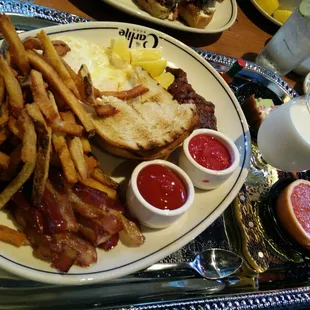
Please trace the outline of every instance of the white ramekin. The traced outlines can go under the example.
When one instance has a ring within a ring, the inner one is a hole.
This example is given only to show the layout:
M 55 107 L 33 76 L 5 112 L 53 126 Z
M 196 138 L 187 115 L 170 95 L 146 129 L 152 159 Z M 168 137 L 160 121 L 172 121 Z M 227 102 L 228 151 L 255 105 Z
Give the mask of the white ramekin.
M 217 131 L 209 129 L 197 129 L 185 140 L 181 149 L 179 159 L 179 163 L 180 168 L 184 170 L 188 175 L 192 181 L 195 187 L 208 190 L 213 189 L 219 186 L 227 180 L 237 168 L 239 164 L 240 159 L 240 155 L 238 149 L 233 141 L 223 134 Z M 226 169 L 222 170 L 213 170 L 205 168 L 194 160 L 189 151 L 189 143 L 192 138 L 201 134 L 205 134 L 215 138 L 225 146 L 229 152 L 231 157 L 232 162 L 230 166 Z
M 126 198 L 128 208 L 132 215 L 138 219 L 140 223 L 148 227 L 157 229 L 164 228 L 168 226 L 177 220 L 187 211 L 194 201 L 195 193 L 194 187 L 191 180 L 184 171 L 174 164 L 163 160 L 153 160 L 151 161 L 146 161 L 141 163 L 134 169 L 127 189 Z M 146 201 L 138 190 L 137 179 L 141 170 L 147 166 L 156 164 L 162 165 L 170 169 L 183 179 L 187 192 L 187 200 L 180 208 L 173 210 L 162 210 L 155 207 Z

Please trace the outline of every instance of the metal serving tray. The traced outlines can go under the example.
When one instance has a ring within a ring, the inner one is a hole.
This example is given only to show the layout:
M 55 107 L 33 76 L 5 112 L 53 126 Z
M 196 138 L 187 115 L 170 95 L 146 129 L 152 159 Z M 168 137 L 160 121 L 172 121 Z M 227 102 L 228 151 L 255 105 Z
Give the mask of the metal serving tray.
M 186 287 L 188 281 L 200 280 L 194 272 L 188 270 L 147 273 L 142 272 L 106 283 L 83 287 L 62 287 L 43 284 L 17 279 L 0 271 L 0 309 L 79 309 L 177 309 L 191 310 L 214 309 L 232 309 L 291 308 L 306 308 L 310 301 L 310 287 L 308 281 L 308 270 L 310 271 L 307 260 L 296 262 L 286 262 L 282 260 L 268 261 L 268 266 L 255 256 L 255 251 L 249 245 L 259 246 L 258 240 L 241 240 L 239 232 L 250 227 L 236 227 L 235 215 L 234 210 L 239 208 L 243 197 L 242 190 L 231 206 L 205 231 L 194 240 L 178 251 L 167 257 L 160 262 L 175 262 L 190 261 L 199 252 L 208 248 L 222 248 L 242 252 L 246 260 L 266 269 L 264 273 L 257 272 L 246 263 L 238 274 L 217 283 L 207 281 L 203 283 L 207 289 L 203 291 L 199 282 L 199 289 L 184 292 L 181 288 Z M 251 62 L 247 62 L 245 67 L 234 80 L 231 86 L 241 104 L 246 96 L 252 93 L 271 98 L 278 104 L 298 95 L 286 82 L 274 73 Z M 5 13 L 10 15 L 17 29 L 21 32 L 60 23 L 90 22 L 84 18 L 26 2 L 0 0 L 0 13 Z M 253 189 L 269 186 L 277 180 L 272 179 L 273 171 L 264 165 L 257 168 L 258 155 L 254 151 L 252 161 L 252 168 L 246 183 L 246 189 Z M 236 59 L 195 48 L 200 55 L 211 63 L 218 71 L 223 72 L 229 69 Z M 157 285 L 169 287 L 169 294 L 155 294 Z M 258 200 L 252 192 L 249 199 Z M 254 217 L 253 222 L 261 223 L 259 219 Z

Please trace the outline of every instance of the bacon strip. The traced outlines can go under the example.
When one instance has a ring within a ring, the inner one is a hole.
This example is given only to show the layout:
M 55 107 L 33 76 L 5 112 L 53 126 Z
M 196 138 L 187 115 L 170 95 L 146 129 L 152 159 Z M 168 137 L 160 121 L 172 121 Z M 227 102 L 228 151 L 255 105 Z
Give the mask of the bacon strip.
M 56 51 L 59 56 L 64 56 L 70 51 L 71 51 L 70 47 L 64 41 L 60 40 L 53 40 L 51 41 Z M 43 50 L 43 47 L 41 41 L 36 38 L 32 37 L 27 37 L 23 42 L 24 48 L 27 49 Z
M 122 224 L 117 217 L 111 214 L 112 215 L 101 216 L 103 217 L 93 219 L 89 219 L 81 216 L 79 216 L 78 221 L 80 225 L 80 231 L 93 245 L 97 246 L 107 241 L 115 234 L 119 232 L 124 228 Z
M 107 240 L 107 241 L 97 246 L 100 248 L 106 251 L 108 251 L 112 249 L 118 244 L 119 238 L 119 234 L 117 233 L 113 235 Z
M 67 248 L 69 248 L 77 252 L 75 263 L 76 264 L 83 267 L 89 266 L 91 264 L 97 262 L 97 254 L 94 246 L 93 246 L 88 242 L 79 237 L 75 234 L 70 232 L 67 232 L 63 233 L 54 235 L 58 245 L 59 244 L 62 247 L 64 252 Z
M 139 85 L 131 89 L 122 91 L 101 91 L 100 94 L 102 96 L 110 96 L 118 98 L 118 99 L 126 101 L 127 100 L 133 99 L 148 92 L 150 90 L 142 85 Z
M 120 212 L 124 213 L 124 208 L 119 201 L 116 201 L 109 198 L 106 193 L 103 192 L 85 185 L 80 182 L 77 182 L 72 188 L 72 192 L 79 198 L 80 198 L 83 203 L 91 205 L 98 209 L 101 209 L 105 211 L 104 216 L 106 213 L 107 209 L 113 209 Z M 101 214 L 103 213 L 98 213 Z
M 13 208 L 13 212 L 16 220 L 19 225 L 24 229 L 27 227 L 32 227 L 35 231 L 39 233 L 43 233 L 44 231 L 44 219 L 42 213 L 38 210 L 32 207 L 25 198 L 23 192 L 20 190 L 13 196 L 10 202 L 11 207 Z
M 53 196 L 55 203 L 56 201 L 56 205 L 55 209 L 59 212 L 59 216 L 60 216 L 62 221 L 66 224 L 64 226 L 64 230 L 73 231 L 77 232 L 79 228 L 78 224 L 74 215 L 72 206 L 68 200 L 66 195 L 64 194 L 60 194 L 52 185 L 49 181 L 46 184 L 46 190 L 50 192 Z

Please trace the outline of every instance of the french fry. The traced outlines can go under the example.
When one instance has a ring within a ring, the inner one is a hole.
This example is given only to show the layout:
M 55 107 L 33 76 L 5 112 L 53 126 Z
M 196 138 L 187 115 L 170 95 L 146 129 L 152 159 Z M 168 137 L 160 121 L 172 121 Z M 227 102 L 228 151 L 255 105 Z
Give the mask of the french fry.
M 51 105 L 54 110 L 57 114 L 59 117 L 59 113 L 58 108 L 56 103 L 55 98 L 52 92 L 50 91 L 48 91 L 48 96 L 51 103 Z
M 52 133 L 50 128 L 45 127 L 44 123 L 39 124 L 39 122 L 35 122 L 36 126 L 38 129 L 38 148 L 37 161 L 34 173 L 34 177 L 32 191 L 32 201 L 35 206 L 40 206 L 42 198 L 45 188 L 46 181 L 48 177 L 50 161 L 51 147 L 51 139 Z
M 27 57 L 25 53 L 25 49 L 10 19 L 8 15 L 1 14 L 0 17 L 0 31 L 9 45 L 11 53 L 13 54 L 16 65 L 23 74 L 25 75 L 30 72 L 30 68 L 29 63 Z
M 43 130 L 40 128 L 46 128 L 47 126 L 47 125 L 43 116 L 43 114 L 42 114 L 38 104 L 34 102 L 35 103 L 29 104 L 28 103 L 25 107 L 28 114 L 32 119 L 34 122 L 36 127 L 38 126 L 40 127 L 36 129 Z
M 53 131 L 58 132 L 56 131 L 61 132 L 72 135 L 80 137 L 82 135 L 84 128 L 76 123 L 73 113 L 70 111 L 66 112 L 60 112 L 59 114 L 61 118 L 56 120 L 52 123 L 52 127 Z
M 0 106 L 0 127 L 1 127 L 8 123 L 9 117 L 9 111 L 8 107 L 9 103 L 8 104 L 9 100 L 8 97 Z
M 58 114 L 54 109 L 49 98 L 45 88 L 43 78 L 41 73 L 35 70 L 32 70 L 30 74 L 30 81 L 31 81 L 30 85 L 32 92 L 32 93 L 34 100 L 38 105 L 41 111 L 44 115 L 49 121 L 52 121 L 57 118 Z
M 78 136 L 78 137 L 82 135 L 84 129 L 83 126 L 79 125 L 78 124 L 65 121 L 63 121 L 60 119 L 56 119 L 51 125 L 52 128 L 54 132 L 60 132 L 76 136 Z
M 0 128 L 0 145 L 2 145 L 10 136 L 10 132 L 8 128 L 7 127 L 4 127 Z
M 80 137 L 81 142 L 83 147 L 83 151 L 86 155 L 87 154 L 91 152 L 91 147 L 90 143 L 88 139 L 84 137 Z
M 18 123 L 18 122 L 14 117 L 10 116 L 8 122 L 8 127 L 11 132 L 21 140 L 23 139 L 23 131 L 21 127 Z
M 83 180 L 87 179 L 88 177 L 88 171 L 86 162 L 84 156 L 83 150 L 83 146 L 79 138 L 75 137 L 68 141 L 68 145 L 71 156 L 71 157 L 80 176 Z
M 74 162 L 72 160 L 66 141 L 64 135 L 61 133 L 53 133 L 52 135 L 52 139 L 54 147 L 54 148 L 58 154 L 66 180 L 69 182 L 67 183 L 73 184 L 77 182 L 78 181 L 78 177 L 77 172 L 75 168 Z
M 62 59 L 62 61 L 63 63 L 70 75 L 79 91 L 81 98 L 85 97 L 84 96 L 84 87 L 83 78 L 77 73 L 66 63 L 64 59 Z M 93 86 L 94 94 L 94 95 L 96 98 L 100 96 L 100 91 L 94 87 Z
M 5 60 L 8 64 L 9 66 L 11 63 L 11 54 L 8 48 L 7 50 L 5 50 L 4 54 L 4 58 Z
M 51 149 L 51 128 L 47 127 L 47 125 L 38 105 L 35 103 L 25 105 L 28 114 L 32 119 L 34 123 L 37 133 L 38 146 L 37 157 L 36 165 L 34 173 L 34 177 L 32 191 L 32 201 L 35 206 L 39 206 L 45 189 L 45 185 L 48 175 L 50 159 Z
M 118 190 L 119 186 L 120 185 L 116 182 L 102 171 L 98 166 L 94 171 L 92 175 L 92 178 L 96 179 L 98 181 L 102 184 L 106 186 L 115 190 Z
M 4 79 L 1 75 L 0 78 L 0 104 L 3 104 L 5 101 L 5 84 Z
M 17 173 L 18 168 L 21 161 L 21 144 L 17 144 L 19 145 L 10 153 L 10 159 L 8 168 L 6 170 L 2 170 L 0 173 L 0 180 L 4 182 L 8 182 L 12 180 Z
M 10 157 L 6 154 L 2 152 L 0 152 L 0 168 L 5 169 L 7 169 L 9 165 Z
M 94 133 L 94 126 L 90 116 L 84 109 L 72 92 L 71 92 L 61 80 L 53 68 L 43 59 L 39 55 L 33 51 L 27 50 L 26 53 L 28 57 L 29 61 L 34 68 L 41 72 L 44 77 L 49 83 L 63 98 L 68 106 L 77 116 L 83 125 L 86 131 L 91 135 Z
M 83 184 L 101 191 L 107 194 L 109 198 L 115 200 L 117 196 L 117 191 L 104 185 L 96 180 L 92 178 L 89 178 L 85 180 L 80 179 L 79 181 Z
M 112 96 L 117 98 L 121 100 L 128 100 L 133 99 L 146 93 L 150 90 L 142 85 L 138 85 L 133 88 L 128 90 L 120 91 L 103 91 L 100 93 L 102 97 L 103 96 Z
M 63 64 L 55 48 L 46 33 L 42 30 L 36 35 L 42 44 L 44 55 L 47 59 L 56 72 L 57 72 L 64 83 L 72 92 L 76 97 L 76 98 L 80 99 L 80 95 L 78 90 L 75 84 L 66 68 Z
M 83 83 L 83 98 L 86 104 L 88 104 L 91 106 L 95 105 L 95 99 L 93 85 L 92 81 L 91 76 L 87 67 L 85 64 L 82 64 L 82 65 L 79 70 L 78 74 L 81 76 Z
M 87 168 L 89 176 L 91 176 L 94 172 L 95 168 L 99 166 L 100 165 L 98 161 L 96 160 L 94 156 L 89 156 L 85 154 L 84 153 L 84 158 L 87 165 L 88 169 Z
M 33 162 L 26 162 L 23 166 L 21 170 L 18 174 L 6 187 L 0 194 L 0 209 L 6 205 L 6 204 L 11 198 L 23 185 L 30 177 L 34 170 L 35 166 L 35 161 L 31 161 Z
M 24 245 L 28 245 L 30 243 L 29 242 L 25 234 L 22 232 L 15 230 L 3 225 L 0 225 L 0 241 L 19 247 Z
M 74 115 L 71 111 L 66 111 L 68 112 L 61 112 L 59 113 L 62 120 L 67 122 L 76 123 L 76 121 Z
M 12 110 L 15 115 L 19 115 L 19 114 L 23 108 L 24 104 L 24 101 L 22 91 L 19 83 L 17 79 L 16 79 L 9 66 L 4 59 L 2 55 L 0 55 L 0 75 L 2 75 L 9 98 L 9 102 Z M 1 16 L 0 19 L 1 21 Z
M 33 122 L 29 115 L 27 113 L 24 109 L 18 119 L 18 122 L 20 126 L 23 130 L 22 145 L 21 157 L 23 162 L 35 162 L 36 160 L 36 154 L 37 150 L 36 149 L 37 137 Z

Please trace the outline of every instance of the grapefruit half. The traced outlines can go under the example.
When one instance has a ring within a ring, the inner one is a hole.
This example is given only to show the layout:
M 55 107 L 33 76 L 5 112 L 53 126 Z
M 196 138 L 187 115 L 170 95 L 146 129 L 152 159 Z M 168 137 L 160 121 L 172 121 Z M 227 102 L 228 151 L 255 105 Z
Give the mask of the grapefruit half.
M 282 226 L 290 235 L 294 239 L 302 246 L 310 250 L 310 182 L 308 181 L 299 179 L 293 182 L 285 188 L 283 192 L 282 191 L 277 200 L 276 205 L 277 215 Z

